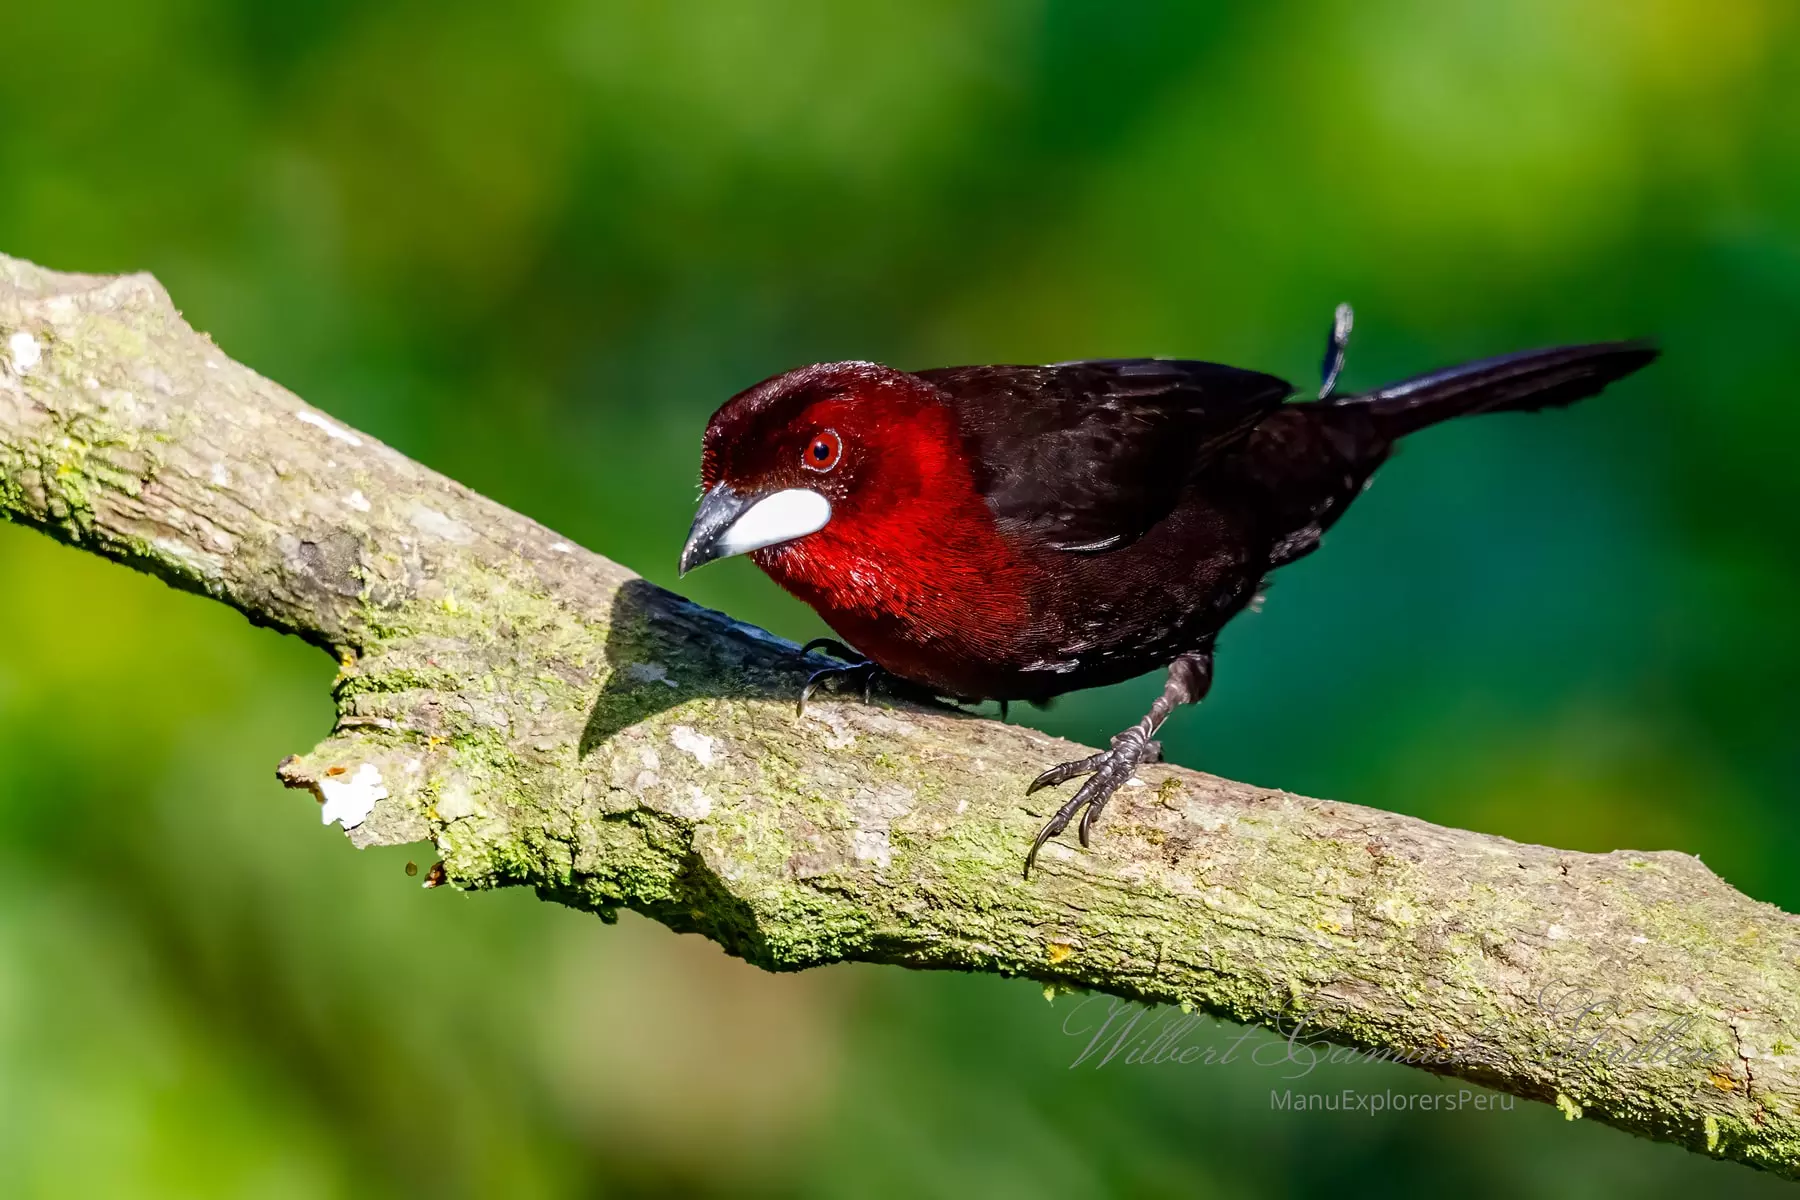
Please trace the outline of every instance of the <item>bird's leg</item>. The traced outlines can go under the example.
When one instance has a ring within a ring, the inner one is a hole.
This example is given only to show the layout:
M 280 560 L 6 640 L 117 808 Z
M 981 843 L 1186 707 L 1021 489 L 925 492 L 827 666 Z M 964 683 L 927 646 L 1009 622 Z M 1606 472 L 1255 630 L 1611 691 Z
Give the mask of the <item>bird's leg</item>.
M 1334 391 L 1345 361 L 1348 340 L 1353 326 L 1353 310 L 1347 302 L 1336 307 L 1321 370 L 1322 385 L 1317 398 L 1322 401 L 1329 399 Z
M 797 715 L 804 715 L 808 701 L 819 688 L 829 683 L 850 682 L 860 685 L 865 703 L 871 703 L 875 684 L 887 673 L 875 663 L 863 657 L 835 638 L 814 638 L 802 647 L 803 656 L 821 648 L 834 657 L 844 660 L 847 665 L 826 667 L 812 673 L 802 688 L 797 707 Z
M 1083 815 L 1077 830 L 1083 847 L 1089 845 L 1092 826 L 1112 795 L 1131 778 L 1138 767 L 1158 761 L 1162 746 L 1153 737 L 1174 708 L 1201 701 L 1210 687 L 1212 676 L 1212 650 L 1188 653 L 1171 664 L 1164 691 L 1153 704 L 1148 714 L 1138 723 L 1111 739 L 1111 749 L 1084 759 L 1058 765 L 1039 775 L 1026 790 L 1028 795 L 1044 787 L 1055 786 L 1082 774 L 1090 776 L 1038 833 L 1027 856 L 1024 869 L 1027 879 L 1038 851 L 1050 839 L 1060 834 L 1079 811 Z

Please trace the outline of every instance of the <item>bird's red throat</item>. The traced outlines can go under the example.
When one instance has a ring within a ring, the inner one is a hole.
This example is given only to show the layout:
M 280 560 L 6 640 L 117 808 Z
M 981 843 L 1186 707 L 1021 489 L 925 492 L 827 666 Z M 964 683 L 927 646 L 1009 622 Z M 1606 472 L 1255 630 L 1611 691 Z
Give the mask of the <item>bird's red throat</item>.
M 831 522 L 814 534 L 754 553 L 753 558 L 779 585 L 816 609 L 840 636 L 892 672 L 955 692 L 968 681 L 943 672 L 943 654 L 980 661 L 998 658 L 1029 621 L 1021 564 L 997 532 L 989 508 L 977 492 L 950 412 L 936 405 L 908 407 L 912 411 L 869 414 L 866 400 L 859 415 L 875 424 L 866 443 L 880 447 L 883 460 L 851 497 L 835 504 Z

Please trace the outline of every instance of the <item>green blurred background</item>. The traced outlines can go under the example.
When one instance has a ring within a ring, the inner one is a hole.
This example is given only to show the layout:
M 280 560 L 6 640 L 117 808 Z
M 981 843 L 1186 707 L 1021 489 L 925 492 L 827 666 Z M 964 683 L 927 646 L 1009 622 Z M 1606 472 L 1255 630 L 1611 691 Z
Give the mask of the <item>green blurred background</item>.
M 1333 303 L 1358 305 L 1348 382 L 1364 386 L 1466 357 L 1564 340 L 1652 334 L 1668 353 L 1650 373 L 1567 414 L 1470 422 L 1420 437 L 1326 542 L 1226 636 L 1213 700 L 1171 727 L 1171 757 L 1235 777 L 1575 849 L 1687 849 L 1753 896 L 1800 910 L 1796 734 L 1800 269 L 1800 12 L 1789 3 L 1061 2 L 350 4 L 0 0 L 0 250 L 65 270 L 151 270 L 224 349 L 358 427 L 657 580 L 672 585 L 706 415 L 735 389 L 801 362 L 859 356 L 909 366 L 1161 353 L 1220 359 L 1311 381 Z M 1266 1070 L 1083 1068 L 1036 985 L 851 967 L 772 977 L 628 914 L 615 928 L 529 897 L 420 891 L 403 851 L 356 854 L 271 769 L 327 731 L 332 662 L 216 606 L 6 526 L 0 556 L 0 1195 L 81 1197 L 653 1194 L 667 1190 L 780 1195 L 1375 1195 L 1434 1187 L 1470 1195 L 1763 1194 L 1777 1181 L 1526 1104 L 1509 1113 L 1354 1116 L 1271 1112 Z M 740 559 L 683 581 L 692 596 L 799 639 L 820 626 Z M 1091 742 L 1136 717 L 1158 684 L 1146 679 L 1023 718 Z M 1362 1070 L 1300 1085 L 1444 1089 L 1423 1074 Z

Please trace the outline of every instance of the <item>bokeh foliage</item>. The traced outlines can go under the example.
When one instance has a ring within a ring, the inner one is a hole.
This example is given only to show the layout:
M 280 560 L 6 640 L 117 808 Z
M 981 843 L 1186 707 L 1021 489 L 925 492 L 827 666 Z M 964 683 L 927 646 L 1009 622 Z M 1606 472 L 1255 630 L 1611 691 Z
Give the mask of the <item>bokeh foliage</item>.
M 666 584 L 692 507 L 698 430 L 737 388 L 802 361 L 854 357 L 911 365 L 1156 353 L 1218 358 L 1311 380 L 1332 304 L 1358 304 L 1352 385 L 1534 343 L 1652 333 L 1668 353 L 1649 375 L 1569 414 L 1472 422 L 1421 437 L 1326 542 L 1225 638 L 1214 700 L 1170 729 L 1169 755 L 1232 776 L 1577 849 L 1683 848 L 1755 896 L 1798 909 L 1799 407 L 1791 393 L 1800 285 L 1800 18 L 1781 0 L 1274 3 L 1058 2 L 368 4 L 0 0 L 0 248 L 64 270 L 152 270 L 228 351 L 357 426 Z M 1431 1186 L 1477 1195 L 1753 1193 L 1775 1181 L 1523 1105 L 1509 1113 L 1337 1117 L 1270 1112 L 1266 1069 L 1067 1068 L 1076 1048 L 1033 985 L 850 967 L 774 978 L 629 916 L 615 928 L 525 897 L 420 892 L 398 853 L 355 854 L 271 778 L 274 762 L 326 731 L 331 663 L 230 613 L 11 528 L 0 537 L 0 1193 L 23 1196 L 539 1195 L 683 1190 L 817 1195 L 1352 1194 Z M 695 598 L 802 638 L 817 622 L 739 560 L 685 580 Z M 1092 742 L 1136 716 L 1156 685 L 1145 679 L 1024 718 Z M 1295 1086 L 1440 1089 L 1424 1075 L 1365 1069 Z

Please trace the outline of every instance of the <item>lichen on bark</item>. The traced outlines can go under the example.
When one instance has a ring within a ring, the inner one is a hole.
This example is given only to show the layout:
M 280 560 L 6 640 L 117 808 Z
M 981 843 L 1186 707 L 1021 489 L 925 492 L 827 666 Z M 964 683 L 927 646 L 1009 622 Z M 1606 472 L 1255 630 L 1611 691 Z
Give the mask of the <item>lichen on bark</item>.
M 1671 852 L 1574 853 L 1430 825 L 1407 817 L 1157 767 L 1121 794 L 1093 851 L 1052 843 L 1030 882 L 1019 877 L 1020 856 L 1053 800 L 1022 794 L 1037 767 L 1082 751 L 1044 735 L 947 710 L 824 699 L 798 717 L 791 701 L 808 665 L 792 645 L 668 593 L 346 427 L 233 361 L 185 325 L 153 279 L 65 276 L 0 256 L 0 510 L 9 518 L 218 600 L 327 649 L 340 663 L 337 728 L 317 747 L 280 765 L 281 779 L 304 792 L 343 782 L 370 811 L 347 832 L 356 845 L 434 841 L 448 882 L 471 889 L 515 884 L 602 915 L 629 906 L 774 970 L 851 959 L 994 972 L 1286 1026 L 1558 1105 L 1564 1111 L 1789 1174 L 1800 1174 L 1800 920 L 1738 894 L 1690 856 Z M 1679 1060 L 1641 1053 L 1671 1020 L 1684 1021 Z M 1607 998 L 1610 1007 L 1576 1020 L 1581 994 Z M 1608 1053 L 1579 1052 L 1597 1034 Z

